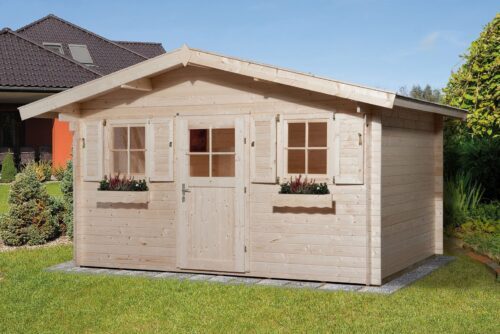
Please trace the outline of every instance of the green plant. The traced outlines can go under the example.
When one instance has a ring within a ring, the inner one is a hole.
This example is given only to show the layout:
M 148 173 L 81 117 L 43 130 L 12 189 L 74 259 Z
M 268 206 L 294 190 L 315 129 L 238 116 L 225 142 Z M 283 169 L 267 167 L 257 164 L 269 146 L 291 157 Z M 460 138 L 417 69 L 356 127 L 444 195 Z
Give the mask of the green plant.
M 6 245 L 17 246 L 27 243 L 31 245 L 44 243 L 56 237 L 59 232 L 59 227 L 57 222 L 51 214 L 50 206 L 52 201 L 45 188 L 38 179 L 33 170 L 28 170 L 17 175 L 15 180 L 12 185 L 9 197 L 9 211 L 0 224 L 0 236 Z
M 467 122 L 467 126 L 470 132 L 477 136 L 500 136 L 500 114 L 497 110 L 500 97 L 499 81 L 500 65 L 499 59 L 500 49 L 500 14 L 496 14 L 492 21 L 483 30 L 478 39 L 472 42 L 467 54 L 461 56 L 465 61 L 458 71 L 452 74 L 445 89 L 445 103 L 468 110 Z
M 98 190 L 103 191 L 147 191 L 148 189 L 146 180 L 136 180 L 132 178 L 128 178 L 124 176 L 121 179 L 119 175 L 114 176 L 110 176 L 109 179 L 106 175 L 103 180 L 101 180 Z
M 478 183 L 473 181 L 470 174 L 466 173 L 458 173 L 456 176 L 447 178 L 444 185 L 444 214 L 445 224 L 451 226 L 459 226 L 464 223 L 470 212 L 478 207 L 484 192 L 483 188 Z
M 61 181 L 63 179 L 66 168 L 62 166 L 57 166 L 59 167 L 53 167 L 53 169 L 52 173 L 56 179 L 56 180 Z
M 73 238 L 73 168 L 72 161 L 68 161 L 60 185 L 63 196 L 64 214 L 63 219 L 66 229 L 66 234 L 71 238 Z
M 329 190 L 326 183 L 317 183 L 313 180 L 308 180 L 307 177 L 302 180 L 302 176 L 300 174 L 298 177 L 292 178 L 288 181 L 280 184 L 280 189 L 279 193 L 282 194 L 329 194 Z
M 1 173 L 0 182 L 5 183 L 9 183 L 13 181 L 14 181 L 17 171 L 16 166 L 15 168 L 14 158 L 13 154 L 9 152 L 9 153 L 6 154 L 2 163 L 2 168 Z
M 24 172 L 28 171 L 32 171 L 36 176 L 39 181 L 42 182 L 49 181 L 51 177 L 52 173 L 52 169 L 51 162 L 47 161 L 41 161 L 37 162 L 30 162 L 24 166 L 23 171 Z

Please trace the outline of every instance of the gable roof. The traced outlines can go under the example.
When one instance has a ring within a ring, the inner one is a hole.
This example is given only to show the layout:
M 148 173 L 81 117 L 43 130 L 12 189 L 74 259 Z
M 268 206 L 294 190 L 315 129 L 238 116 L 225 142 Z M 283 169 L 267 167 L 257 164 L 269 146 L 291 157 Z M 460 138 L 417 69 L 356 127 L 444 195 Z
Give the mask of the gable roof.
M 8 87 L 12 88 L 27 87 L 67 89 L 102 76 L 100 74 L 88 68 L 73 60 L 62 57 L 57 53 L 45 48 L 30 40 L 8 29 L 4 29 L 0 31 L 0 64 L 0 87 L 4 88 Z
M 148 58 L 152 58 L 162 54 L 167 53 L 166 52 L 161 43 L 148 42 L 128 41 L 114 41 L 114 42 L 138 53 Z
M 100 74 L 105 75 L 148 59 L 148 57 L 122 45 L 114 42 L 54 15 L 50 14 L 21 28 L 15 32 L 41 45 L 45 42 L 48 43 L 61 43 L 64 51 L 64 57 L 72 59 L 70 50 L 67 44 L 82 44 L 86 45 L 94 62 L 92 69 Z
M 464 118 L 466 114 L 464 110 L 437 104 L 427 104 L 415 99 L 403 98 L 393 92 L 386 91 L 319 77 L 276 67 L 216 54 L 183 46 L 182 48 L 170 52 L 73 88 L 69 90 L 40 100 L 19 108 L 22 119 L 26 119 L 59 109 L 74 103 L 80 102 L 111 91 L 125 85 L 132 85 L 136 82 L 182 66 L 192 65 L 212 68 L 241 75 L 252 77 L 256 79 L 294 87 L 347 99 L 359 102 L 391 109 L 399 103 L 410 100 L 412 109 L 436 113 L 452 117 Z

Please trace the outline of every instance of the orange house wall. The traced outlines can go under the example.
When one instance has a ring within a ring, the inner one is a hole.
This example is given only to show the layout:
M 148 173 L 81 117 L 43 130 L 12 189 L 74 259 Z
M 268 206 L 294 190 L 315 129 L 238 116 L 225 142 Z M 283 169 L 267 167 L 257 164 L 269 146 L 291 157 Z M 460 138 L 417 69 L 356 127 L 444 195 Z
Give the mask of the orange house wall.
M 53 124 L 52 131 L 52 159 L 53 167 L 63 167 L 66 165 L 67 161 L 71 159 L 72 149 L 72 134 L 69 129 L 69 123 L 60 121 L 55 119 Z

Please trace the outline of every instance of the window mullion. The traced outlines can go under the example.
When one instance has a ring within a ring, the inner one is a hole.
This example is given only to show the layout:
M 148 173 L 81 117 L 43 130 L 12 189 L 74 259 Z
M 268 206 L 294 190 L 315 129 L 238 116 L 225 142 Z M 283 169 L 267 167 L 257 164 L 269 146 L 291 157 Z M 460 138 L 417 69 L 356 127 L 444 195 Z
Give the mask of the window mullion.
M 209 177 L 212 177 L 212 126 L 210 126 L 209 129 Z
M 307 177 L 308 171 L 308 137 L 309 127 L 309 123 L 307 120 L 305 123 L 305 173 Z
M 128 173 L 127 177 L 130 177 L 130 126 L 127 126 L 127 175 Z

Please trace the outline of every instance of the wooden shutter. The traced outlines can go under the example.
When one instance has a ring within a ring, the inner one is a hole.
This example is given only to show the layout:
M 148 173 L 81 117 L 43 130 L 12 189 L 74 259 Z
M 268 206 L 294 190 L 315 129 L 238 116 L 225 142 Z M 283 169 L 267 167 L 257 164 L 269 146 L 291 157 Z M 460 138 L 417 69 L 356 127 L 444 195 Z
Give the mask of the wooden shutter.
M 150 181 L 173 181 L 173 121 L 172 117 L 167 119 L 154 119 L 149 121 L 148 134 L 149 178 Z
M 100 181 L 103 176 L 103 121 L 84 121 L 82 129 L 82 149 L 83 177 L 84 181 Z
M 277 115 L 271 114 L 273 115 L 253 115 L 251 118 L 251 130 L 250 137 L 251 149 L 250 153 L 251 167 L 251 181 L 255 183 L 276 183 L 276 128 L 276 119 Z
M 360 113 L 353 114 L 341 113 L 335 115 L 334 127 L 335 141 L 334 153 L 335 157 L 335 184 L 363 184 L 364 180 L 364 143 L 365 123 L 364 114 Z

